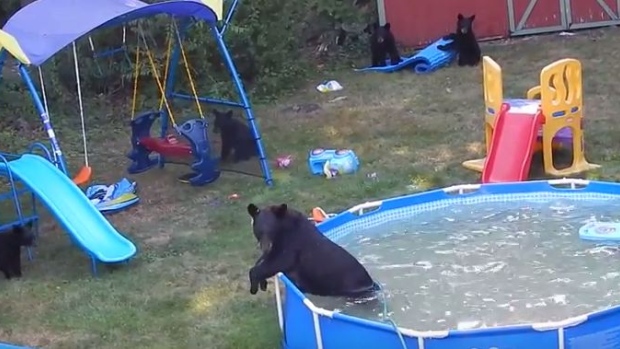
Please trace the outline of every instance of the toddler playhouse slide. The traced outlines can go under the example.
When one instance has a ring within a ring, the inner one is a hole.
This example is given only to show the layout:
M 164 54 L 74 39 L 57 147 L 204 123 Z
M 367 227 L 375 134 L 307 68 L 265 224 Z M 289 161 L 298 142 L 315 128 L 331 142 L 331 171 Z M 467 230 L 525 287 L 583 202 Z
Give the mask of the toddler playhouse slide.
M 502 109 L 497 117 L 489 152 L 486 158 L 482 176 L 482 183 L 488 183 L 509 182 L 526 180 L 529 174 L 532 157 L 538 136 L 538 132 L 544 120 L 544 115 L 539 111 L 534 114 L 522 113 L 508 113 L 508 107 L 502 107 Z
M 102 263 L 116 263 L 126 261 L 135 255 L 137 250 L 135 245 L 118 232 L 94 206 L 80 189 L 69 178 L 46 159 L 38 155 L 24 154 L 20 158 L 8 162 L 8 169 L 6 163 L 0 162 L 0 175 L 6 176 L 9 170 L 14 177 L 26 185 L 46 206 L 71 237 L 89 256 Z

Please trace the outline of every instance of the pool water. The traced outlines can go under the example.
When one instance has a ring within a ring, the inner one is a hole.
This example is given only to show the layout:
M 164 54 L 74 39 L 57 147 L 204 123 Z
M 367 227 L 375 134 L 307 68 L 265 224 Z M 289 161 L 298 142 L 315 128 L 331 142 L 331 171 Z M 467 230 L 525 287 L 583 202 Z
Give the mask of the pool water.
M 615 305 L 620 304 L 620 252 L 616 246 L 595 244 L 578 239 L 578 230 L 585 223 L 593 221 L 620 221 L 620 199 L 587 200 L 556 199 L 529 201 L 470 204 L 424 212 L 368 230 L 352 233 L 337 241 L 365 265 L 375 280 L 383 285 L 390 316 L 399 326 L 419 330 L 464 329 L 560 320 Z M 310 297 L 319 306 L 363 318 L 380 319 L 384 310 L 382 303 L 353 304 L 341 299 Z

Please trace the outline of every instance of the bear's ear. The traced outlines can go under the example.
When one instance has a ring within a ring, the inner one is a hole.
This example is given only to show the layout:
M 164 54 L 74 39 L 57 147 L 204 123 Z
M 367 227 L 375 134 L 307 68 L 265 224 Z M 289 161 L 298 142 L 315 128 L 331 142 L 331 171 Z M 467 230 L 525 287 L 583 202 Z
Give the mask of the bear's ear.
M 232 118 L 233 116 L 233 112 L 234 111 L 230 110 L 226 112 L 225 115 L 228 118 Z
M 472 23 L 475 19 L 476 15 L 475 14 L 470 17 L 470 21 L 472 21 Z
M 260 212 L 260 211 L 259 207 L 258 207 L 252 203 L 251 203 L 247 206 L 247 210 L 249 214 L 252 218 L 255 218 Z
M 216 116 L 214 117 L 219 117 L 221 115 L 220 111 L 216 109 L 212 109 L 212 113 Z
M 457 18 L 459 20 L 463 20 L 464 18 L 464 16 L 460 13 L 458 13 Z
M 385 29 L 389 31 L 391 27 L 391 25 L 388 21 L 383 27 Z
M 32 220 L 30 220 L 25 226 L 30 229 L 34 226 L 33 225 L 34 221 Z
M 15 234 L 19 235 L 24 233 L 24 231 L 23 226 L 22 226 L 19 224 L 14 224 L 12 228 L 12 233 Z
M 273 211 L 277 218 L 281 218 L 285 217 L 286 214 L 288 209 L 287 204 L 282 204 L 273 208 Z

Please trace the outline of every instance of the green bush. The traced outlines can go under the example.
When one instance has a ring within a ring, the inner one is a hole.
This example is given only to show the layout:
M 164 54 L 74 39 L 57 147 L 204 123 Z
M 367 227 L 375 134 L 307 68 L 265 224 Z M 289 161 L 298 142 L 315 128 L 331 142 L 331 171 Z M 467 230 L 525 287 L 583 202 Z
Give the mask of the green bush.
M 279 0 L 250 0 L 240 3 L 225 36 L 225 41 L 240 74 L 253 99 L 269 99 L 296 88 L 315 68 L 317 59 L 334 61 L 355 54 L 358 47 L 352 46 L 336 47 L 334 43 L 335 33 L 343 26 L 368 23 L 375 12 L 372 5 L 360 8 L 350 0 L 313 0 L 301 1 Z M 228 72 L 206 25 L 199 23 L 189 30 L 184 46 L 199 93 L 205 95 L 228 97 L 234 96 L 234 89 Z M 121 56 L 94 61 L 88 41 L 85 37 L 78 42 L 83 91 L 88 99 L 94 96 L 116 97 L 130 97 L 133 84 L 133 69 Z M 55 101 L 75 101 L 75 79 L 71 49 L 66 49 L 44 65 L 47 91 Z M 166 59 L 166 38 L 171 29 L 169 17 L 160 17 L 140 21 L 140 25 L 149 41 L 155 61 L 162 69 Z M 122 33 L 119 27 L 94 32 L 92 38 L 98 49 L 117 47 L 121 44 Z M 155 98 L 158 94 L 158 87 L 153 81 L 153 69 L 146 63 L 140 70 L 141 94 L 146 94 Z M 134 58 L 138 39 L 136 23 L 128 24 L 127 42 L 129 57 Z M 4 21 L 20 7 L 20 0 L 8 0 L 0 3 L 0 18 Z M 182 65 L 178 71 L 179 88 L 190 93 L 185 70 Z M 328 47 L 327 54 L 317 55 L 318 46 Z M 0 99 L 7 98 L 6 91 L 2 88 Z M 148 63 L 146 56 L 140 58 L 143 62 Z M 227 0 L 225 11 L 232 1 Z M 98 64 L 104 74 L 99 74 Z

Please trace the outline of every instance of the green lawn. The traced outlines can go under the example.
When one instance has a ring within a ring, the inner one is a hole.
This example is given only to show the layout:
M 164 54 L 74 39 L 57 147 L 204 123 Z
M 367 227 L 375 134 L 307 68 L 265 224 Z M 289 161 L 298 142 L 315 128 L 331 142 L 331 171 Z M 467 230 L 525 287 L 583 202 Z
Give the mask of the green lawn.
M 264 204 L 285 202 L 306 212 L 316 205 L 334 213 L 366 200 L 405 194 L 434 187 L 479 181 L 479 174 L 464 169 L 460 162 L 484 155 L 481 69 L 450 67 L 427 76 L 404 73 L 388 75 L 341 72 L 334 76 L 316 75 L 316 82 L 335 77 L 345 88 L 339 93 L 320 94 L 310 85 L 294 97 L 274 105 L 257 105 L 256 110 L 269 155 L 292 154 L 296 160 L 290 169 L 273 171 L 277 185 L 267 189 L 259 179 L 227 173 L 213 185 L 196 189 L 179 183 L 174 178 L 186 171 L 183 167 L 172 166 L 133 177 L 140 183 L 141 205 L 110 218 L 119 230 L 125 232 L 139 247 L 138 257 L 122 269 L 103 271 L 97 280 L 90 275 L 87 260 L 50 218 L 44 219 L 35 261 L 25 263 L 23 280 L 0 282 L 0 339 L 47 348 L 157 348 L 262 349 L 278 347 L 279 335 L 272 291 L 251 297 L 246 272 L 258 256 L 245 208 L 249 202 Z M 620 38 L 614 29 L 578 33 L 575 37 L 549 36 L 486 44 L 482 49 L 503 67 L 505 96 L 521 97 L 529 87 L 536 85 L 541 68 L 555 60 L 568 57 L 581 59 L 584 71 L 587 159 L 604 166 L 590 177 L 617 180 L 620 167 L 620 128 L 617 99 Z M 90 150 L 97 181 L 114 181 L 126 175 L 124 155 L 129 148 L 129 131 L 126 126 L 96 127 L 89 123 Z M 363 163 L 359 174 L 329 180 L 309 175 L 305 161 L 308 150 L 315 147 L 348 147 L 355 150 Z M 57 125 L 59 136 L 74 168 L 81 164 L 78 115 L 73 125 Z M 2 144 L 25 139 L 16 132 L 4 130 L 0 134 Z M 312 113 L 295 112 L 297 106 L 315 102 L 321 109 Z M 239 199 L 228 199 L 235 192 Z

